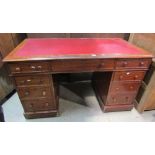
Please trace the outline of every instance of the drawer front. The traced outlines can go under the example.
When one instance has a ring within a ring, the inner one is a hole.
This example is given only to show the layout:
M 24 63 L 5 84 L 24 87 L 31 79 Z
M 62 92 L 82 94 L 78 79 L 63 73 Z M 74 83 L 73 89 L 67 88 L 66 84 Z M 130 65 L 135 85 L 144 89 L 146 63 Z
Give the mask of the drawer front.
M 151 62 L 151 60 L 149 59 L 128 59 L 130 60 L 126 59 L 121 59 L 117 61 L 116 66 L 117 69 L 126 68 L 148 68 Z
M 61 72 L 74 71 L 72 72 L 77 71 L 97 71 L 109 69 L 113 69 L 114 67 L 114 60 L 110 59 L 112 60 L 103 60 L 100 59 L 96 60 L 65 60 L 53 61 L 51 64 L 52 71 L 57 72 Z
M 113 81 L 114 80 L 115 81 L 125 81 L 130 80 L 141 81 L 143 78 L 145 74 L 145 71 L 124 71 L 120 72 L 122 71 L 118 71 L 114 73 Z
M 37 72 L 42 72 L 49 71 L 49 64 L 46 62 L 39 62 L 41 63 L 37 62 L 26 62 L 22 63 L 15 63 L 9 64 L 10 69 L 12 73 L 22 73 Z
M 40 75 L 42 76 L 19 76 L 14 78 L 17 86 L 23 86 L 38 85 L 50 85 L 50 77 L 45 75 Z
M 50 87 L 44 87 L 34 86 L 32 87 L 18 87 L 18 89 L 17 87 L 19 96 L 21 99 L 25 99 L 38 98 L 45 98 L 54 97 L 50 95 L 52 95 Z
M 134 93 L 110 93 L 108 96 L 106 105 L 124 105 L 127 104 L 125 105 L 132 104 L 134 99 L 135 95 Z
M 140 82 L 119 82 L 115 81 L 117 82 L 112 82 L 110 90 L 110 92 L 114 93 L 125 92 L 137 92 L 137 90 L 138 90 L 140 86 Z
M 36 100 L 28 100 L 22 101 L 22 104 L 25 112 L 32 112 L 43 111 L 54 110 L 56 109 L 56 105 L 54 101 L 51 99 L 40 99 Z

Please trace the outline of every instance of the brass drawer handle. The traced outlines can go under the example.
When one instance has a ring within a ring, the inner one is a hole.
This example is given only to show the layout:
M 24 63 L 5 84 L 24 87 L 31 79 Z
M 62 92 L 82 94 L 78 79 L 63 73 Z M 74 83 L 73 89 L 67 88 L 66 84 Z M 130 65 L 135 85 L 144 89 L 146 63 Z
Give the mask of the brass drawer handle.
M 31 79 L 28 79 L 25 81 L 30 82 L 31 82 Z
M 132 91 L 134 87 L 132 86 L 130 86 L 130 88 Z

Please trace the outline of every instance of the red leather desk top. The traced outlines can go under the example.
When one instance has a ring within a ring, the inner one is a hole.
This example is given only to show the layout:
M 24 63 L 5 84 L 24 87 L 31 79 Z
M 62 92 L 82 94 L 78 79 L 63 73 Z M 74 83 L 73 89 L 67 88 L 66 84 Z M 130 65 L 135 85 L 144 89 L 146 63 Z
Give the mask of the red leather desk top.
M 112 39 L 105 39 L 85 38 L 81 39 L 69 38 L 59 38 L 51 39 L 47 38 L 41 39 L 37 38 L 39 39 L 27 39 L 9 54 L 4 60 L 5 61 L 16 61 L 46 59 L 54 59 L 69 58 L 73 58 L 84 57 L 82 58 L 99 57 L 120 58 L 124 57 L 127 58 L 134 57 L 132 58 L 139 57 L 152 57 L 152 55 L 146 51 L 145 51 L 130 44 L 128 42 L 121 39 L 116 38 Z

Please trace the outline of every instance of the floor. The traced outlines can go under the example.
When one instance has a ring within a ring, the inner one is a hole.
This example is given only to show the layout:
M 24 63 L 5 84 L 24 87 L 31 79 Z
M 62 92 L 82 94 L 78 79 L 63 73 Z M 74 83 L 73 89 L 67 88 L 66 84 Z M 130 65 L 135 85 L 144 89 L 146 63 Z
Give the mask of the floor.
M 70 87 L 60 86 L 60 101 L 59 99 L 60 107 L 60 115 L 59 117 L 55 117 L 36 119 L 25 119 L 23 115 L 23 109 L 18 96 L 16 92 L 9 100 L 7 100 L 3 105 L 3 107 L 5 119 L 6 122 L 142 122 L 155 121 L 155 110 L 153 111 L 144 112 L 143 114 L 139 114 L 135 109 L 130 110 L 132 111 L 119 112 L 115 112 L 103 113 L 100 108 L 97 100 L 95 96 L 94 92 L 89 83 L 86 83 L 81 85 L 79 84 L 75 84 L 74 86 L 76 91 L 73 93 L 72 89 L 73 85 Z

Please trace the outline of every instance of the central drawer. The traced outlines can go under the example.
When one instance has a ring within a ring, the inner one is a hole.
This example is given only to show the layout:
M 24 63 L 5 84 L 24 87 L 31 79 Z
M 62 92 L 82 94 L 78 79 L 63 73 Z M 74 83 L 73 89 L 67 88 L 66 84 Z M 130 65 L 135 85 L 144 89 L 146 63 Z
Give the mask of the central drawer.
M 21 99 L 25 99 L 38 98 L 44 98 L 53 97 L 51 92 L 51 87 L 49 86 L 45 87 L 44 85 L 44 87 L 38 86 L 34 86 L 32 87 L 18 87 L 18 89 L 17 87 L 19 96 Z
M 66 60 L 52 61 L 51 66 L 52 71 L 55 72 L 71 72 L 82 71 L 80 72 L 85 71 L 99 71 L 110 70 L 114 69 L 114 60 L 112 59 L 108 60 L 96 59 L 92 59 L 86 60 L 88 59 L 84 59 L 80 60 Z

